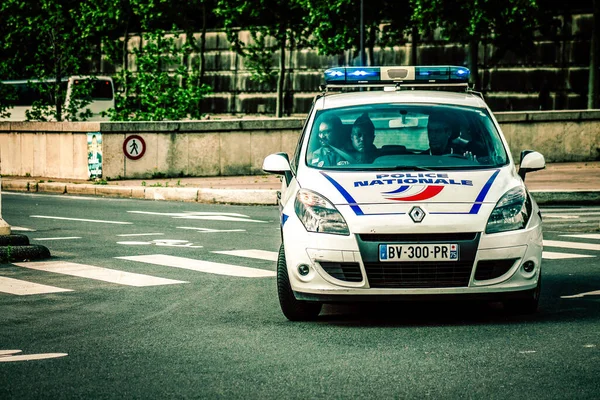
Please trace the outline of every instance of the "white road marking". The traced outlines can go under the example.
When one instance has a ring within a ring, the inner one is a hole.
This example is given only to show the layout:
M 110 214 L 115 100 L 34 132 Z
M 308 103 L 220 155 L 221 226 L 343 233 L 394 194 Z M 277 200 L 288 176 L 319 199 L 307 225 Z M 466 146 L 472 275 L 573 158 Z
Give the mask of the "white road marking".
M 204 248 L 200 245 L 194 245 L 186 240 L 157 239 L 159 240 L 154 240 L 150 242 L 134 241 L 129 241 L 117 242 L 117 244 L 128 245 L 151 245 L 171 247 L 198 248 Z
M 585 255 L 569 253 L 561 253 L 555 252 L 543 251 L 542 254 L 542 258 L 545 259 L 560 259 L 581 258 L 593 258 L 596 256 L 589 255 Z
M 550 240 L 543 240 L 543 246 L 555 247 L 575 249 L 600 251 L 600 244 L 593 244 L 577 242 L 558 241 Z
M 44 241 L 57 240 L 64 240 L 77 239 L 81 239 L 81 237 L 55 237 L 53 238 L 32 238 L 32 240 Z
M 581 298 L 585 296 L 593 296 L 600 295 L 600 290 L 595 291 L 582 293 L 581 293 L 574 295 L 566 296 L 562 296 L 560 297 L 564 299 Z
M 202 216 L 217 216 L 221 215 L 239 217 L 244 217 L 248 218 L 249 216 L 242 214 L 237 213 L 215 212 L 192 212 L 170 213 L 151 212 L 145 211 L 128 211 L 128 213 L 135 213 L 140 214 L 155 215 L 175 217 L 182 217 L 195 215 Z
M 98 223 L 119 224 L 134 224 L 131 222 L 114 221 L 98 220 L 85 219 L 71 218 L 64 217 L 48 216 L 32 215 L 29 217 L 34 218 L 41 218 L 50 219 L 65 220 L 76 221 L 87 222 Z
M 15 295 L 30 295 L 51 293 L 68 292 L 73 290 L 34 283 L 26 281 L 5 277 L 0 277 L 0 292 Z
M 593 348 L 597 346 L 593 344 L 592 344 L 587 344 L 582 347 L 587 348 Z
M 0 350 L 0 356 L 4 356 L 16 354 L 22 352 L 22 350 Z
M 231 255 L 235 256 L 251 258 L 272 261 L 277 261 L 278 256 L 277 252 L 266 251 L 262 250 L 251 249 L 249 250 L 243 250 L 221 251 L 213 251 L 213 253 Z
M 191 227 L 177 227 L 178 229 L 195 230 L 199 232 L 205 233 L 209 233 L 230 232 L 246 232 L 246 230 L 244 229 L 228 229 L 224 230 L 214 229 L 205 228 Z
M 14 263 L 14 265 L 31 269 L 85 278 L 113 283 L 123 285 L 139 287 L 163 285 L 186 283 L 188 282 L 169 279 L 111 269 L 97 267 L 89 265 L 58 261 L 52 261 L 50 262 L 34 262 Z
M 34 232 L 37 230 L 23 227 L 11 226 L 11 230 L 14 231 L 19 231 Z
M 0 362 L 8 362 L 25 361 L 38 360 L 56 358 L 63 357 L 69 355 L 66 353 L 43 353 L 39 354 L 24 354 L 18 355 L 0 356 Z M 17 352 L 21 352 L 20 350 Z
M 141 233 L 137 234 L 120 234 L 116 236 L 122 237 L 126 237 L 141 236 L 153 236 L 164 235 L 164 233 Z
M 234 217 L 230 216 L 218 215 L 206 216 L 192 215 L 187 216 L 175 217 L 173 218 L 177 219 L 184 219 L 207 220 L 223 221 L 244 222 L 248 222 L 267 223 L 267 221 L 257 220 L 246 218 Z
M 557 215 L 545 214 L 544 213 L 543 218 L 550 218 L 569 219 L 578 219 L 579 217 L 580 216 L 572 215 Z
M 134 256 L 116 257 L 116 258 L 146 263 L 151 264 L 191 270 L 208 273 L 241 277 L 271 277 L 275 276 L 275 272 L 271 271 L 234 265 L 211 262 L 187 258 L 158 254 L 153 255 Z
M 589 239 L 600 240 L 600 234 L 572 234 L 570 235 L 562 235 L 560 236 L 568 237 L 581 238 L 585 239 Z
M 532 354 L 537 352 L 533 350 L 526 350 L 524 351 L 519 351 L 520 354 Z

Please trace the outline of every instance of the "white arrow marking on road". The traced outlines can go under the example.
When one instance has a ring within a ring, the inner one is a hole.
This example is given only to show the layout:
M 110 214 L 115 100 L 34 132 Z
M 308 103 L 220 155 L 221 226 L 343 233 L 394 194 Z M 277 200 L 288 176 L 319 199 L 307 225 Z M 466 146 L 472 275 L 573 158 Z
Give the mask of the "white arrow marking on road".
M 582 293 L 581 293 L 574 295 L 566 296 L 562 296 L 560 297 L 564 299 L 581 298 L 585 296 L 593 296 L 600 295 L 600 290 L 595 291 Z
M 555 247 L 575 249 L 588 250 L 593 250 L 600 251 L 600 244 L 593 244 L 577 242 L 556 241 L 550 240 L 543 240 L 543 246 Z
M 600 234 L 573 234 L 571 235 L 562 235 L 560 236 L 569 237 L 580 238 L 587 239 L 591 239 L 600 240 Z
M 0 292 L 15 295 L 30 295 L 52 293 L 68 292 L 72 290 L 34 283 L 26 281 L 5 277 L 0 277 Z
M 177 227 L 178 229 L 195 230 L 199 232 L 205 233 L 209 233 L 230 232 L 246 232 L 246 230 L 244 229 L 228 229 L 224 230 L 214 229 L 203 228 L 193 227 Z
M 277 261 L 278 256 L 277 252 L 266 251 L 262 250 L 251 249 L 249 250 L 243 250 L 221 251 L 213 251 L 213 253 L 229 255 L 251 258 L 255 259 L 259 259 L 271 261 Z
M 553 252 L 543 251 L 542 254 L 542 258 L 545 259 L 560 259 L 581 258 L 593 258 L 596 256 L 589 255 L 585 255 L 569 253 L 563 253 Z
M 48 216 L 32 215 L 29 217 L 34 218 L 43 218 L 48 219 L 65 220 L 76 221 L 87 222 L 98 223 L 119 224 L 134 224 L 131 222 L 112 221 L 98 220 L 82 219 L 74 218 L 60 217 L 52 216 Z
M 191 270 L 208 273 L 241 277 L 271 277 L 275 276 L 275 272 L 266 270 L 219 263 L 205 261 L 180 257 L 158 254 L 154 255 L 134 256 L 117 257 L 115 258 L 146 263 L 151 264 Z
M 140 211 L 127 211 L 131 213 L 167 216 L 177 219 L 191 219 L 210 220 L 225 221 L 248 222 L 266 223 L 267 221 L 258 220 L 250 219 L 248 215 L 233 213 L 205 212 L 194 212 L 172 213 L 163 213 Z
M 5 350 L 7 351 L 0 350 L 0 362 L 5 362 L 26 361 L 47 359 L 63 357 L 69 355 L 66 353 L 50 353 L 32 354 L 12 355 L 23 352 L 20 350 Z
M 64 240 L 77 239 L 81 239 L 81 237 L 55 237 L 53 238 L 32 238 L 32 240 L 42 241 L 59 240 Z
M 57 261 L 52 262 L 34 262 L 14 263 L 14 265 L 31 269 L 61 274 L 96 280 L 123 285 L 139 287 L 163 285 L 186 283 L 188 282 L 156 277 L 152 276 L 98 267 L 89 265 Z
M 151 245 L 173 247 L 177 247 L 182 248 L 180 247 L 191 248 L 203 248 L 203 246 L 199 245 L 194 246 L 193 243 L 189 242 L 186 240 L 179 240 L 161 239 L 159 240 L 154 240 L 150 242 L 132 241 L 117 242 L 117 244 L 130 245 Z

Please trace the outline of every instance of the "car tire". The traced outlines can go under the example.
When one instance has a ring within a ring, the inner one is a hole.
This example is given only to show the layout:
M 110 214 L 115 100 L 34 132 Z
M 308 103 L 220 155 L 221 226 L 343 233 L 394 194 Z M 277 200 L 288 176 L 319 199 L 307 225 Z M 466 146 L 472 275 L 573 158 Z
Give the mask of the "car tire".
M 284 245 L 282 244 L 279 251 L 277 266 L 277 285 L 279 301 L 281 309 L 286 318 L 292 321 L 305 321 L 314 320 L 318 317 L 323 304 L 316 302 L 301 301 L 296 299 L 292 290 L 290 283 L 285 256 Z
M 513 314 L 517 314 L 521 315 L 532 314 L 536 313 L 538 311 L 539 301 L 541 290 L 541 285 L 542 277 L 540 272 L 538 279 L 538 283 L 535 289 L 528 291 L 524 297 L 519 299 L 515 299 L 507 300 L 503 302 L 505 310 Z

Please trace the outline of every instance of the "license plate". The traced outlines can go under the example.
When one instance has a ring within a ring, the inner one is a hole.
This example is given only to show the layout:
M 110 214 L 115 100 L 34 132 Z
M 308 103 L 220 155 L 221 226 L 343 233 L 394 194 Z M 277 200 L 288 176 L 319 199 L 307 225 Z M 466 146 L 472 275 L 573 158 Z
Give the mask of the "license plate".
M 388 261 L 458 261 L 458 250 L 459 248 L 457 244 L 379 244 L 379 260 L 383 262 Z

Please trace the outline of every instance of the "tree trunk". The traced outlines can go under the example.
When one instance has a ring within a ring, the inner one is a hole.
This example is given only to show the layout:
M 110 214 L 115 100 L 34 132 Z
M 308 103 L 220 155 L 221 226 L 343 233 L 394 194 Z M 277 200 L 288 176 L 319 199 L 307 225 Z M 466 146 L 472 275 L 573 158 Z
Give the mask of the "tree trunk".
M 123 93 L 125 99 L 128 95 L 128 83 L 127 79 L 128 75 L 128 44 L 129 34 L 128 32 L 129 28 L 129 24 L 130 18 L 128 18 L 125 27 L 124 38 L 122 50 L 123 59 L 122 57 L 123 81 Z
M 593 0 L 593 14 L 592 33 L 590 51 L 589 78 L 588 89 L 588 109 L 595 109 L 600 108 L 600 95 L 599 90 L 600 76 L 600 30 L 597 26 L 597 23 L 600 23 L 600 0 Z
M 470 73 L 471 78 L 470 80 L 473 85 L 475 90 L 481 90 L 481 88 L 478 70 L 478 52 L 479 40 L 475 38 L 471 38 L 469 43 L 468 56 L 468 66 Z
M 205 56 L 206 38 L 207 22 L 206 9 L 206 5 L 203 1 L 202 6 L 202 29 L 200 39 L 200 50 L 199 83 L 202 84 L 204 83 L 205 67 Z
M 411 52 L 410 65 L 416 66 L 418 63 L 417 56 L 418 58 L 418 53 L 419 33 L 418 28 L 417 26 L 413 24 L 412 28 L 411 39 Z
M 286 45 L 286 29 L 284 25 L 280 30 L 280 69 L 278 77 L 277 88 L 276 113 L 276 117 L 280 119 L 283 115 L 283 93 L 285 78 L 286 66 L 285 68 Z

